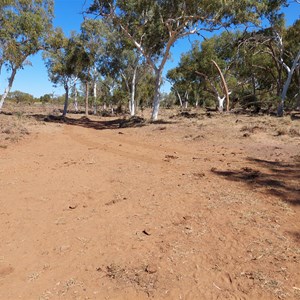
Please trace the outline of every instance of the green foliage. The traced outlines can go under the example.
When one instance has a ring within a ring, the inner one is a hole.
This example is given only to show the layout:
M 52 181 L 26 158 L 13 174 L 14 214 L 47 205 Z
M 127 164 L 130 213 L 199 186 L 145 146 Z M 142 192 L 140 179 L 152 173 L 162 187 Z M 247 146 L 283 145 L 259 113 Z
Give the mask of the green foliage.
M 243 77 L 245 81 L 248 80 L 248 84 L 244 86 L 244 91 L 245 97 L 249 97 L 251 94 L 256 96 L 259 102 L 270 106 L 270 102 L 277 106 L 277 99 L 279 99 L 283 89 L 284 84 L 287 78 L 288 74 L 286 66 L 291 66 L 299 49 L 300 42 L 299 38 L 300 22 L 296 21 L 293 26 L 286 28 L 283 22 L 277 21 L 268 28 L 246 35 L 243 39 L 247 42 L 243 42 L 240 51 L 241 57 L 236 67 L 239 71 L 240 76 Z M 294 98 L 296 102 L 295 96 L 299 91 L 299 68 L 295 73 L 288 91 L 288 99 Z M 296 105 L 292 101 L 288 101 L 291 107 Z
M 227 79 L 227 83 L 231 91 L 235 89 L 237 85 L 237 81 L 231 73 L 231 68 L 236 55 L 236 49 L 235 45 L 240 35 L 240 33 L 223 32 L 222 34 L 205 40 L 201 45 L 198 41 L 194 42 L 190 51 L 181 55 L 181 60 L 178 67 L 169 71 L 166 76 L 173 85 L 173 90 L 183 98 L 188 94 L 190 103 L 204 105 L 204 97 L 209 100 L 216 99 L 216 92 L 223 96 L 223 91 L 219 74 L 212 62 L 213 59 L 223 71 Z
M 85 74 L 85 78 L 87 81 L 95 80 L 98 75 L 96 68 L 96 64 L 100 64 L 106 51 L 106 47 L 110 40 L 111 34 L 107 25 L 103 21 L 99 20 L 90 19 L 86 19 L 81 25 L 81 33 L 79 37 L 81 47 L 82 47 L 81 51 L 82 59 L 81 57 L 83 73 Z M 83 80 L 84 78 L 80 78 Z
M 29 56 L 44 48 L 46 39 L 52 28 L 53 8 L 53 0 L 15 0 L 13 1 L 5 1 L 1 4 L 0 11 L 0 60 L 9 69 L 15 68 L 18 69 L 24 66 L 24 63 L 28 56 Z
M 78 36 L 74 34 L 68 39 L 63 35 L 62 30 L 58 28 L 48 40 L 48 47 L 47 52 L 44 53 L 44 57 L 50 80 L 56 85 L 63 85 L 66 89 L 67 85 L 68 87 L 78 78 L 85 80 L 89 79 L 88 69 L 91 63 L 91 56 L 86 52 L 82 43 Z
M 255 108 L 262 107 L 269 108 L 272 104 L 275 108 L 288 74 L 284 65 L 291 66 L 299 50 L 300 40 L 299 32 L 300 28 L 300 23 L 298 19 L 293 26 L 286 28 L 282 20 L 282 15 L 273 14 L 270 18 L 270 23 L 271 27 L 249 33 L 231 32 L 223 32 L 222 34 L 203 41 L 201 45 L 197 42 L 194 43 L 192 49 L 182 56 L 178 67 L 168 71 L 167 78 L 173 83 L 173 90 L 183 98 L 186 93 L 190 94 L 191 103 L 200 98 L 210 99 L 218 93 L 223 96 L 219 75 L 212 63 L 212 60 L 216 61 L 224 73 L 229 89 L 232 93 L 231 98 L 234 102 L 238 102 L 244 107 L 254 106 Z M 293 77 L 292 82 L 288 91 L 288 103 L 291 107 L 295 107 L 297 99 L 296 95 L 300 92 L 299 88 L 300 80 L 299 74 L 300 70 L 298 66 Z M 198 71 L 198 75 L 194 74 Z
M 162 107 L 167 108 L 172 108 L 175 104 L 177 100 L 176 95 L 175 96 L 174 92 L 170 92 L 170 93 L 163 94 L 162 97 Z
M 300 49 L 300 18 L 294 24 L 287 29 L 284 35 L 284 45 L 285 49 L 284 56 L 285 61 L 291 66 L 297 54 Z M 288 107 L 296 107 L 300 102 L 300 62 L 298 62 L 298 67 L 295 72 L 290 86 L 287 94 L 288 98 L 287 103 Z
M 28 93 L 23 92 L 19 91 L 13 91 L 15 92 L 10 92 L 8 95 L 8 100 L 13 101 L 17 103 L 25 103 L 30 104 L 36 101 L 37 99 L 34 98 L 34 96 Z
M 50 94 L 46 94 L 42 96 L 38 99 L 44 104 L 50 102 L 51 102 L 52 98 L 52 95 Z
M 290 60 L 294 58 L 296 54 L 299 50 L 300 40 L 300 33 L 299 35 L 300 29 L 300 19 L 299 19 L 295 21 L 295 23 L 286 30 L 284 36 L 283 36 L 285 44 L 285 56 Z
M 283 0 L 275 0 L 271 1 L 263 0 L 258 1 L 250 0 L 240 0 L 242 1 L 228 0 L 224 1 L 214 0 L 199 1 L 195 0 L 164 0 L 160 1 L 152 0 L 143 0 L 139 1 L 133 0 L 126 1 L 120 0 L 95 0 L 91 6 L 89 12 L 99 13 L 103 16 L 112 18 L 116 26 L 124 26 L 136 41 L 143 41 L 143 47 L 148 55 L 162 55 L 163 51 L 170 39 L 170 32 L 176 35 L 176 39 L 187 33 L 190 33 L 191 29 L 210 30 L 216 29 L 220 26 L 229 26 L 244 23 L 252 23 L 256 24 L 264 17 L 275 18 L 280 7 L 287 3 Z
M 45 48 L 46 44 L 46 40 L 52 28 L 53 8 L 54 3 L 53 0 L 16 0 L 12 1 L 2 1 L 0 7 L 0 74 L 3 66 L 11 73 L 8 79 L 8 84 L 0 100 L 0 110 L 1 110 L 5 99 L 13 84 L 17 71 L 30 63 L 27 59 L 30 56 Z
M 136 97 L 136 101 L 138 106 L 142 109 L 146 107 L 151 107 L 152 103 L 152 100 L 154 96 L 155 91 L 154 91 L 153 87 L 155 83 L 155 77 L 152 72 L 146 72 L 143 76 L 142 80 L 139 81 Z

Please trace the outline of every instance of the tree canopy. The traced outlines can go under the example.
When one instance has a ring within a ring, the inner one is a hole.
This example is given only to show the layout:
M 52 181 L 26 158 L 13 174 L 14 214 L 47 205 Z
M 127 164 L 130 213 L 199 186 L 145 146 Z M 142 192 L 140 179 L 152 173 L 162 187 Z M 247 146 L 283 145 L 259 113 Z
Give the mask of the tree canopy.
M 160 87 L 162 83 L 162 74 L 165 64 L 169 57 L 171 48 L 177 40 L 188 35 L 195 34 L 203 35 L 204 31 L 211 31 L 225 27 L 229 27 L 233 25 L 243 24 L 247 26 L 251 24 L 257 25 L 262 18 L 267 17 L 270 19 L 275 19 L 281 6 L 286 4 L 286 0 L 280 0 L 268 1 L 264 0 L 258 1 L 249 0 L 235 1 L 234 0 L 222 1 L 215 0 L 211 1 L 205 1 L 187 0 L 183 1 L 171 0 L 158 1 L 152 0 L 147 0 L 137 1 L 131 0 L 127 1 L 113 0 L 94 0 L 89 11 L 110 20 L 132 43 L 142 54 L 155 73 L 156 77 L 155 94 L 153 102 L 152 120 L 157 120 L 160 100 Z
M 45 48 L 45 42 L 52 28 L 53 8 L 54 3 L 53 0 L 7 0 L 1 2 L 0 7 L 0 73 L 3 66 L 11 73 L 7 87 L 0 101 L 0 111 L 2 107 L 5 99 L 12 86 L 17 70 L 24 67 L 24 65 L 29 63 L 27 59 L 30 56 Z
M 248 33 L 236 31 L 237 32 L 224 32 L 217 36 L 207 39 L 200 44 L 195 42 L 191 50 L 182 55 L 179 66 L 169 71 L 167 76 L 173 84 L 173 88 L 182 94 L 190 89 L 192 83 L 194 84 L 192 90 L 197 90 L 201 95 L 202 99 L 211 98 L 210 94 L 217 99 L 223 91 L 220 82 L 220 77 L 213 64 L 213 60 L 217 63 L 223 71 L 226 80 L 232 93 L 233 99 L 244 107 L 253 104 L 266 107 L 275 106 L 278 104 L 277 100 L 283 93 L 289 73 L 294 62 L 295 70 L 295 75 L 291 80 L 291 85 L 288 91 L 288 99 L 295 98 L 290 104 L 295 106 L 295 101 L 299 92 L 299 62 L 297 65 L 297 55 L 299 52 L 299 37 L 294 35 L 300 22 L 298 20 L 295 24 L 287 28 L 282 23 L 280 27 L 275 26 Z

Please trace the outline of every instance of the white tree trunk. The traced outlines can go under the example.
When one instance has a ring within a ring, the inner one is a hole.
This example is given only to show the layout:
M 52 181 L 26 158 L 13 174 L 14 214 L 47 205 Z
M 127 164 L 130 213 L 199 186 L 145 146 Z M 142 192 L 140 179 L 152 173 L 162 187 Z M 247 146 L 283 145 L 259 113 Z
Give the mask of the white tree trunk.
M 288 72 L 288 76 L 284 85 L 283 90 L 281 95 L 281 99 L 280 103 L 278 107 L 277 114 L 280 118 L 281 117 L 283 116 L 284 108 L 284 104 L 287 92 L 294 72 L 297 67 L 300 60 L 300 49 L 294 60 L 292 67 Z
M 78 111 L 78 100 L 77 95 L 78 97 L 77 90 L 76 83 L 74 86 L 74 108 L 77 113 Z
M 228 87 L 226 81 L 220 68 L 217 63 L 213 60 L 212 61 L 213 63 L 217 69 L 221 78 L 223 89 L 225 95 L 226 103 L 226 110 L 228 113 L 229 109 L 229 101 L 230 103 L 229 94 Z M 222 104 L 222 110 L 223 112 L 223 108 L 224 108 Z
M 298 92 L 295 96 L 297 100 L 296 101 L 296 110 L 300 110 L 300 68 L 299 68 L 295 71 L 297 71 L 298 83 Z
M 180 93 L 176 90 L 177 95 L 180 103 L 180 106 L 183 107 L 182 99 L 181 98 Z
M 121 76 L 123 77 L 128 93 L 130 96 L 130 97 L 128 104 L 128 108 L 131 115 L 132 110 L 131 105 L 131 98 L 132 96 L 128 81 L 124 73 L 122 72 L 121 71 Z
M 87 80 L 85 83 L 85 90 L 86 88 L 85 95 L 85 115 L 88 116 L 89 112 L 89 105 L 88 101 L 89 95 L 89 84 Z
M 63 112 L 63 116 L 66 116 L 67 112 L 69 97 L 69 88 L 68 84 L 66 84 L 64 85 L 65 91 L 65 99 Z
M 93 107 L 94 105 L 94 113 L 96 116 L 97 112 L 97 84 L 96 80 L 94 80 L 93 85 L 93 91 L 94 103 Z
M 226 98 L 226 96 L 223 96 L 222 99 L 219 95 L 217 96 L 218 102 L 218 108 L 219 112 L 223 112 L 224 108 L 224 102 Z
M 13 83 L 17 70 L 18 69 L 14 68 L 12 70 L 11 76 L 10 76 L 8 81 L 8 85 L 4 92 L 4 93 L 1 98 L 0 103 L 0 111 L 1 111 L 5 100 L 12 87 Z
M 189 108 L 188 107 L 188 100 L 189 96 L 188 91 L 186 91 L 185 95 L 184 99 L 185 97 L 185 109 Z
M 162 81 L 162 69 L 158 69 L 156 72 L 156 76 L 155 89 L 154 99 L 152 113 L 151 117 L 152 121 L 156 121 L 158 119 L 158 115 L 160 103 L 160 88 Z
M 131 91 L 130 108 L 130 114 L 131 116 L 135 116 L 136 111 L 135 108 L 135 93 L 136 81 L 137 69 L 137 65 L 134 70 L 133 75 L 131 87 Z
M 197 108 L 199 105 L 199 98 L 198 93 L 194 92 L 194 96 L 196 101 L 195 102 L 195 107 Z

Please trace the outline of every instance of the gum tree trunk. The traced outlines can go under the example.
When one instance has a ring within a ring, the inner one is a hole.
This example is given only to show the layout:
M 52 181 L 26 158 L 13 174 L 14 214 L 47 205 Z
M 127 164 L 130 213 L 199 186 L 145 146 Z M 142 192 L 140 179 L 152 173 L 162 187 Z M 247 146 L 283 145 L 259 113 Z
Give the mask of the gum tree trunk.
M 282 91 L 280 104 L 279 104 L 277 112 L 277 116 L 281 117 L 283 116 L 284 108 L 284 104 L 287 92 L 294 72 L 298 65 L 298 63 L 300 60 L 300 49 L 295 58 L 291 69 L 289 70 L 288 71 L 288 76 L 285 83 Z
M 96 80 L 94 80 L 93 85 L 93 91 L 94 105 L 93 104 L 94 108 L 94 114 L 97 114 L 97 84 Z
M 4 93 L 1 98 L 0 103 L 0 112 L 1 112 L 4 102 L 6 98 L 12 87 L 13 83 L 17 70 L 18 69 L 14 68 L 12 69 L 12 73 L 8 81 L 8 85 L 4 92 Z
M 160 104 L 160 88 L 162 81 L 162 69 L 158 69 L 156 72 L 155 92 L 154 97 L 153 108 L 151 118 L 152 121 L 156 121 L 158 117 L 159 108 Z
M 75 83 L 74 88 L 74 108 L 77 113 L 78 111 L 78 105 L 77 92 L 77 88 Z
M 85 95 L 85 115 L 88 116 L 89 112 L 89 105 L 88 101 L 89 95 L 89 84 L 87 80 L 85 83 L 85 90 L 86 88 Z
M 185 92 L 184 101 L 184 108 L 187 109 L 188 107 L 188 102 L 189 96 L 188 91 Z
M 135 116 L 136 111 L 135 106 L 135 95 L 136 81 L 137 69 L 137 65 L 134 70 L 133 75 L 131 86 L 131 91 L 130 108 L 130 112 L 131 116 Z
M 225 96 L 221 98 L 218 94 L 217 98 L 218 102 L 218 108 L 219 112 L 223 112 L 224 108 L 224 102 L 226 98 Z
M 66 84 L 64 85 L 65 91 L 65 99 L 63 112 L 63 116 L 65 117 L 67 113 L 68 104 L 69 98 L 69 88 L 68 84 Z
M 179 100 L 180 106 L 181 108 L 183 105 L 182 100 L 180 95 L 178 91 L 176 90 L 177 95 Z
M 226 100 L 226 110 L 228 113 L 229 109 L 229 105 L 230 103 L 228 87 L 222 72 L 217 63 L 213 60 L 212 61 L 213 63 L 217 69 L 221 78 L 224 92 Z M 222 110 L 223 112 L 223 107 Z

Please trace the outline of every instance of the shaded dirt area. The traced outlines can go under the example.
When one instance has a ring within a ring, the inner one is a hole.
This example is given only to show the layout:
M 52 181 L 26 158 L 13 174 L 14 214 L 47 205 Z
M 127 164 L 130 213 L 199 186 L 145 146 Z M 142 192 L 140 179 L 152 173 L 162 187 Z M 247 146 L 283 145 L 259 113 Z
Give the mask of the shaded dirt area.
M 79 115 L 70 115 L 64 120 L 56 116 L 49 116 L 46 110 L 26 112 L 24 116 L 1 114 L 0 155 L 0 230 L 1 234 L 0 255 L 0 299 L 219 299 L 300 299 L 300 124 L 299 120 L 288 117 L 277 119 L 269 116 L 223 115 L 198 111 L 188 112 L 164 111 L 160 122 L 152 124 L 142 119 L 83 117 Z M 27 131 L 17 143 L 6 138 L 19 133 L 24 127 Z M 14 132 L 3 132 L 10 122 L 16 123 Z

